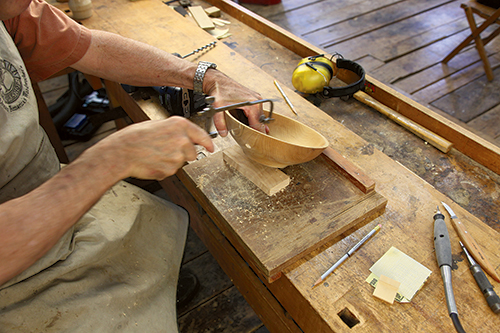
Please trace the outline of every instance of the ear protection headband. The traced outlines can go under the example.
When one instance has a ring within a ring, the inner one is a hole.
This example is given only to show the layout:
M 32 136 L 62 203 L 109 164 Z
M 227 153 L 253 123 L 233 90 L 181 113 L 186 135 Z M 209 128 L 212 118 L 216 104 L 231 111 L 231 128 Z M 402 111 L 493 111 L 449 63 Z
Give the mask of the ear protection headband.
M 335 59 L 336 68 L 331 60 L 322 55 L 308 57 L 301 60 L 295 69 L 292 75 L 292 84 L 297 90 L 304 93 L 313 94 L 317 93 L 321 91 L 323 96 L 327 98 L 334 97 L 350 96 L 356 92 L 363 89 L 365 84 L 365 71 L 360 65 L 352 61 L 344 59 L 341 55 L 337 54 L 338 58 Z M 360 79 L 346 86 L 340 87 L 329 87 L 330 79 L 335 75 L 334 68 L 339 69 L 345 69 L 355 73 Z

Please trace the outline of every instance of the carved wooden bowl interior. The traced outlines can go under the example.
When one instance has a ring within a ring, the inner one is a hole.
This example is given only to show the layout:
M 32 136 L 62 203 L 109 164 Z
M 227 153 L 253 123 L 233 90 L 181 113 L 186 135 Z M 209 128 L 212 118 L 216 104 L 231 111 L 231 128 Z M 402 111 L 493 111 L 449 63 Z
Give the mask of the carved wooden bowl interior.
M 225 118 L 227 127 L 235 141 L 240 145 L 246 156 L 255 161 L 264 165 L 275 168 L 283 168 L 290 165 L 304 163 L 310 161 L 322 153 L 324 149 L 328 147 L 329 143 L 321 134 L 309 127 L 295 120 L 273 112 L 272 116 L 275 120 L 268 124 L 269 132 L 267 135 L 252 128 L 247 125 L 246 118 L 241 110 L 225 111 Z M 268 116 L 269 112 L 264 110 L 265 115 Z

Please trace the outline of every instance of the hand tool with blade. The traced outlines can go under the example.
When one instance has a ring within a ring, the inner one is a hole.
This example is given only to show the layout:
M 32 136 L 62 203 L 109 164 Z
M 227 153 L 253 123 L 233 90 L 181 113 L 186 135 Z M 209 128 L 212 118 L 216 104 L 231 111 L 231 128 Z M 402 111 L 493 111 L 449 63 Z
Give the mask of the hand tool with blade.
M 448 311 L 457 332 L 465 332 L 459 320 L 452 285 L 452 273 L 451 269 L 452 265 L 452 260 L 451 245 L 448 231 L 444 219 L 444 215 L 442 215 L 437 206 L 437 211 L 433 218 L 434 218 L 434 242 L 436 257 L 443 281 Z
M 493 289 L 493 287 L 480 267 L 474 260 L 470 255 L 465 247 L 462 242 L 459 242 L 469 262 L 470 266 L 470 270 L 486 300 L 489 306 L 494 313 L 500 313 L 500 298 Z
M 267 124 L 274 120 L 272 117 L 273 109 L 273 100 L 269 99 L 265 99 L 253 101 L 247 101 L 225 106 L 214 108 L 212 104 L 216 101 L 214 96 L 208 96 L 204 99 L 207 105 L 202 111 L 197 112 L 197 116 L 201 116 L 206 118 L 205 128 L 208 133 L 213 137 L 217 136 L 217 132 L 211 132 L 210 130 L 212 123 L 212 119 L 215 114 L 219 112 L 231 110 L 237 110 L 244 106 L 248 106 L 253 105 L 266 103 L 266 102 L 270 103 L 270 108 L 268 117 L 261 115 L 258 121 L 264 124 Z M 242 117 L 247 118 L 241 111 Z M 243 122 L 247 125 L 250 124 Z M 248 122 L 248 120 L 245 121 Z
M 485 255 L 479 246 L 468 231 L 465 228 L 465 227 L 461 221 L 459 221 L 457 217 L 453 211 L 450 206 L 443 202 L 442 201 L 443 206 L 448 212 L 450 214 L 451 220 L 458 235 L 461 240 L 469 251 L 472 256 L 477 262 L 492 278 L 498 282 L 500 282 L 500 278 L 495 271 L 492 265 L 490 264 Z

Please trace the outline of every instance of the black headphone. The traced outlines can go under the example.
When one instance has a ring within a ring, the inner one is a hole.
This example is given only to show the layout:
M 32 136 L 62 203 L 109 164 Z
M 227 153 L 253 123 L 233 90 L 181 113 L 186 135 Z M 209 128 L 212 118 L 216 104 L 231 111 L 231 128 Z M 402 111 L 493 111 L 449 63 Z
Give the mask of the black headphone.
M 344 59 L 340 54 L 335 54 L 329 59 L 322 55 L 308 57 L 301 60 L 295 69 L 292 75 L 292 83 L 297 90 L 304 93 L 314 94 L 321 91 L 323 98 L 350 96 L 360 90 L 364 89 L 365 81 L 365 71 L 360 65 L 353 61 Z M 346 69 L 356 74 L 359 78 L 357 81 L 346 86 L 340 87 L 329 87 L 330 79 L 334 76 L 334 65 L 332 61 L 334 56 L 337 56 L 335 62 L 337 69 Z

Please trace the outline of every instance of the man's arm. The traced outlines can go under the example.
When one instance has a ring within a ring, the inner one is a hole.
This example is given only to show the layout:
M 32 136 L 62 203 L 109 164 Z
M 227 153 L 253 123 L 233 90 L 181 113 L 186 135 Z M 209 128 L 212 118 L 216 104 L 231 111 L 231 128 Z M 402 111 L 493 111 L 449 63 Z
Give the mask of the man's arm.
M 200 128 L 184 118 L 172 117 L 166 120 L 144 122 L 132 125 L 111 135 L 87 150 L 76 160 L 61 170 L 57 175 L 26 195 L 0 205 L 0 286 L 30 266 L 47 252 L 78 219 L 95 204 L 104 193 L 120 179 L 131 177 L 160 180 L 175 173 L 185 162 L 196 158 L 195 144 L 199 144 L 213 152 L 213 145 L 209 136 Z
M 187 60 L 181 59 L 155 47 L 114 34 L 96 30 L 92 30 L 92 41 L 88 50 L 81 60 L 71 66 L 79 71 L 120 83 L 124 83 L 137 86 L 173 86 L 193 89 L 193 81 L 197 65 Z M 205 94 L 215 96 L 216 100 L 214 106 L 221 106 L 243 101 L 251 101 L 261 99 L 259 94 L 243 86 L 217 70 L 209 69 L 206 73 L 203 84 L 203 90 Z M 264 131 L 264 125 L 258 121 L 262 111 L 261 104 L 244 108 L 252 127 Z M 227 134 L 225 122 L 222 114 L 218 114 L 213 120 L 222 137 Z

